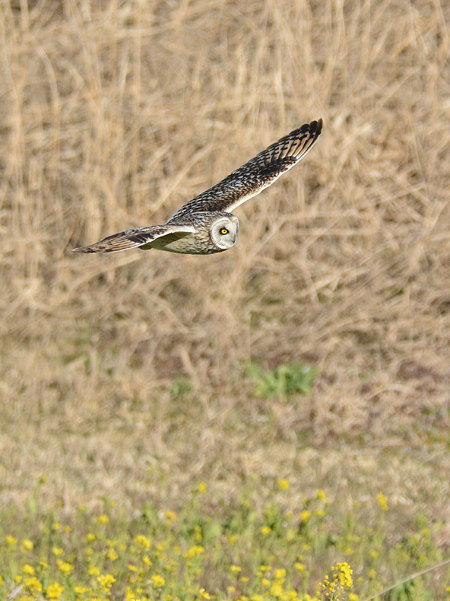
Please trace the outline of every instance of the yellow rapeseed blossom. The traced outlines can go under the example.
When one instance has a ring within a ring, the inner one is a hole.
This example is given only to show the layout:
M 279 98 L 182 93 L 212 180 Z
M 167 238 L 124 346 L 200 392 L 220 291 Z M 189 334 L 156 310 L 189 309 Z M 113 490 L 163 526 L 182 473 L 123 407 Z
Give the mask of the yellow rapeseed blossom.
M 346 562 L 340 562 L 342 563 L 337 563 L 335 568 L 332 568 L 338 573 L 338 577 L 341 584 L 347 588 L 351 587 L 353 583 L 352 575 L 353 571 L 349 564 Z
M 59 559 L 58 561 L 57 559 L 57 564 L 59 569 L 64 575 L 68 576 L 73 571 L 74 567 L 73 565 L 67 562 L 65 562 Z
M 54 582 L 49 585 L 46 589 L 46 594 L 47 598 L 52 599 L 58 599 L 61 595 L 62 593 L 65 589 L 65 587 L 56 582 Z
M 112 585 L 116 580 L 113 575 L 109 574 L 104 574 L 106 575 L 100 575 L 96 578 L 105 593 L 109 592 Z
M 300 517 L 302 522 L 307 522 L 311 516 L 311 512 L 307 510 L 305 510 L 301 512 Z
M 157 574 L 156 574 L 152 576 L 151 576 L 150 580 L 152 585 L 156 588 L 161 588 L 163 587 L 165 583 L 165 579 L 161 576 Z
M 380 507 L 382 511 L 386 511 L 388 510 L 387 497 L 382 493 L 378 493 L 377 496 L 377 500 Z
M 204 547 L 203 547 L 199 545 L 195 545 L 191 547 L 183 554 L 183 555 L 185 559 L 191 559 L 199 555 L 204 553 L 205 551 Z
M 7 535 L 5 538 L 6 541 L 9 545 L 14 546 L 17 544 L 17 539 L 10 535 Z
M 43 588 L 43 587 L 40 581 L 34 576 L 33 577 L 26 579 L 24 583 L 26 589 L 31 593 L 38 593 L 42 592 Z
M 278 481 L 278 485 L 280 489 L 286 491 L 288 490 L 290 485 L 289 480 L 285 479 L 279 479 Z
M 100 523 L 104 524 L 108 523 L 109 519 L 107 515 L 105 514 L 101 514 L 98 519 Z
M 151 544 L 150 540 L 145 536 L 143 535 L 138 535 L 134 537 L 133 541 L 136 546 L 143 550 L 146 550 L 150 548 Z
M 22 571 L 26 574 L 30 575 L 34 575 L 35 574 L 35 570 L 34 567 L 28 564 L 26 564 L 22 567 Z
M 108 560 L 115 561 L 119 556 L 115 549 L 109 549 L 107 553 Z
M 91 565 L 88 568 L 88 574 L 92 576 L 98 576 L 100 575 L 100 571 L 98 567 Z
M 286 577 L 286 570 L 284 569 L 276 569 L 274 574 L 276 579 L 280 580 L 284 580 Z
M 28 539 L 24 539 L 23 541 L 22 539 L 22 545 L 24 549 L 28 551 L 33 550 L 34 546 L 33 542 L 32 541 Z

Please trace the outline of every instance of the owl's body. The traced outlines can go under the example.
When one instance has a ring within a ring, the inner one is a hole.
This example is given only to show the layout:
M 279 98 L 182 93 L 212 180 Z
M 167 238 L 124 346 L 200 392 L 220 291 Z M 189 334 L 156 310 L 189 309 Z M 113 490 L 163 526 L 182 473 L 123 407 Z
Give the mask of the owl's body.
M 156 225 L 132 229 L 110 236 L 90 246 L 74 249 L 75 252 L 90 253 L 107 253 L 138 247 L 143 250 L 155 249 L 184 254 L 211 254 L 224 251 L 232 247 L 237 241 L 239 229 L 239 220 L 230 212 L 235 208 L 267 187 L 298 162 L 312 147 L 321 133 L 322 119 L 304 125 L 273 144 L 218 183 L 185 204 L 171 216 L 165 225 Z

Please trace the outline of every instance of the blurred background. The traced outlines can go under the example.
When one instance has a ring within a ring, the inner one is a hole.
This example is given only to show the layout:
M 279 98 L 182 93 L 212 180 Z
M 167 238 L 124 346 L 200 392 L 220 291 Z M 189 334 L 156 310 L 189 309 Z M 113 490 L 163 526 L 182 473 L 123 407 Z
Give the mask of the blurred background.
M 0 502 L 21 504 L 43 474 L 46 504 L 70 508 L 83 502 L 93 505 L 105 495 L 127 508 L 137 508 L 143 499 L 178 504 L 192 482 L 201 479 L 225 501 L 249 478 L 287 478 L 299 495 L 322 486 L 342 500 L 384 491 L 403 512 L 420 508 L 448 523 L 450 416 L 450 290 L 450 129 L 450 5 L 433 0 L 375 2 L 368 0 L 172 0 L 3 0 L 0 4 L 0 309 L 0 451 Z M 164 222 L 177 208 L 291 130 L 321 116 L 324 120 L 323 136 L 301 164 L 260 195 L 237 209 L 241 238 L 229 252 L 212 256 L 187 256 L 153 251 L 84 256 L 70 254 L 71 249 L 127 228 Z M 311 368 L 306 386 L 289 385 L 303 370 Z

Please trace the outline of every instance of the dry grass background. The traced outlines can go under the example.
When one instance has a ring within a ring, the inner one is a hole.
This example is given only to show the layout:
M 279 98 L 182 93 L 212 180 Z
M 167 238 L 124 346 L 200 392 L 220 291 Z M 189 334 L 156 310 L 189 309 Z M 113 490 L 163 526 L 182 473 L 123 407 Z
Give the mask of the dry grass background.
M 20 504 L 41 473 L 50 478 L 44 489 L 47 504 L 93 502 L 105 494 L 130 507 L 147 497 L 159 502 L 177 498 L 192 481 L 205 480 L 224 498 L 249 476 L 288 477 L 299 490 L 330 486 L 344 503 L 346 486 L 356 497 L 380 489 L 406 506 L 433 508 L 437 516 L 445 517 L 448 495 L 450 320 L 450 127 L 450 5 L 435 0 L 353 1 L 119 0 L 0 0 L 0 105 L 1 435 L 1 500 Z M 109 256 L 73 256 L 70 249 L 126 228 L 164 221 L 174 210 L 291 129 L 317 117 L 324 117 L 324 134 L 307 158 L 274 186 L 236 211 L 241 222 L 240 240 L 232 250 L 214 257 L 196 257 L 137 251 Z M 244 367 L 251 359 L 267 367 L 298 361 L 317 366 L 321 372 L 311 396 L 266 401 L 256 398 Z

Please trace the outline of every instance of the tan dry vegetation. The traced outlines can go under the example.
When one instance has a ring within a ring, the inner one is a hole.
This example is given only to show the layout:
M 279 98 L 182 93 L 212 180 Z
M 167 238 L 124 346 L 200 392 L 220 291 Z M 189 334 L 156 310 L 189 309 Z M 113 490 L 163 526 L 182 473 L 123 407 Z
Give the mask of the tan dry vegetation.
M 41 473 L 50 477 L 44 491 L 49 505 L 62 498 L 67 506 L 108 495 L 132 506 L 143 498 L 175 496 L 197 478 L 209 481 L 224 496 L 251 474 L 287 477 L 300 488 L 330 486 L 340 495 L 350 480 L 357 496 L 382 488 L 407 506 L 432 499 L 438 516 L 445 512 L 448 484 L 450 325 L 449 269 L 450 265 L 450 83 L 450 5 L 436 1 L 207 0 L 175 1 L 2 0 L 0 4 L 2 80 L 0 110 L 1 427 L 2 501 L 20 502 Z M 241 225 L 240 241 L 232 250 L 215 256 L 199 257 L 135 251 L 108 256 L 73 256 L 70 249 L 129 227 L 163 222 L 174 210 L 291 129 L 317 117 L 324 117 L 324 134 L 306 160 L 269 189 L 237 210 Z M 256 398 L 244 367 L 251 359 L 269 367 L 297 361 L 316 365 L 321 372 L 312 396 L 267 401 Z M 191 381 L 191 391 L 176 384 L 180 374 Z

